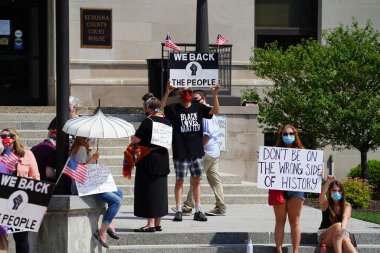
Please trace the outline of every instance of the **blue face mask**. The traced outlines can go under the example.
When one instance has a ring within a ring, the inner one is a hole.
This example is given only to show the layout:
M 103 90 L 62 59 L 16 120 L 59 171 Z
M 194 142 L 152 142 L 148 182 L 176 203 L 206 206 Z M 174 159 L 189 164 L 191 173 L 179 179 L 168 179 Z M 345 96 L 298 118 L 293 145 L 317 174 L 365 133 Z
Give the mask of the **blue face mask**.
M 343 197 L 341 193 L 337 192 L 333 192 L 335 193 L 331 193 L 331 197 L 334 201 L 338 201 L 342 199 L 342 197 Z
M 287 136 L 282 136 L 282 138 L 283 142 L 287 145 L 292 145 L 294 143 L 295 139 L 295 138 L 294 136 L 286 135 Z

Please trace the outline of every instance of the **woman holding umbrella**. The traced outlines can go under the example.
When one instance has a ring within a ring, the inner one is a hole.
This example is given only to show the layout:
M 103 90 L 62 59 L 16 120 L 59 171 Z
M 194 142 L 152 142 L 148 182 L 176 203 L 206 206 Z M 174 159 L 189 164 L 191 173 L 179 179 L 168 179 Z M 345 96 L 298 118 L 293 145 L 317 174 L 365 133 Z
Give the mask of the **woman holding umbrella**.
M 104 215 L 101 227 L 94 233 L 94 237 L 98 240 L 103 247 L 109 248 L 107 241 L 107 234 L 114 239 L 119 240 L 119 236 L 115 232 L 115 227 L 114 218 L 118 212 L 120 208 L 122 201 L 123 195 L 122 190 L 118 189 L 114 192 L 106 192 L 93 195 L 97 198 L 107 203 L 108 205 L 107 209 Z M 70 150 L 70 158 L 74 160 L 78 163 L 85 164 L 92 164 L 96 162 L 99 158 L 100 154 L 98 148 L 94 154 L 90 155 L 91 151 L 88 137 L 83 137 L 77 136 L 74 141 Z
M 135 135 L 131 137 L 132 143 L 151 148 L 150 152 L 139 161 L 136 165 L 135 192 L 134 201 L 134 215 L 140 217 L 147 218 L 147 225 L 134 230 L 136 232 L 149 232 L 162 231 L 161 226 L 161 217 L 168 215 L 168 197 L 167 176 L 170 172 L 169 167 L 169 156 L 167 148 L 152 143 L 153 128 L 159 126 L 171 130 L 170 123 L 159 110 L 160 106 L 160 101 L 154 97 L 149 97 L 144 103 L 144 108 L 149 115 L 142 122 Z

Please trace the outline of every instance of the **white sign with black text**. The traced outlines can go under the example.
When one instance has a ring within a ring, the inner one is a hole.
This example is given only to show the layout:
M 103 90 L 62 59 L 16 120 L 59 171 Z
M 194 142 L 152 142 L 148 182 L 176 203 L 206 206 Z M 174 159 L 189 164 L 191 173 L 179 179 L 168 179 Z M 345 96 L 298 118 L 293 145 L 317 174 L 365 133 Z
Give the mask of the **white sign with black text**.
M 8 226 L 17 229 L 28 230 L 38 232 L 40 226 L 51 197 L 55 184 L 47 182 L 39 181 L 27 178 L 12 176 L 13 175 L 0 174 L 0 184 L 1 188 L 0 195 L 0 225 Z
M 218 144 L 221 151 L 226 151 L 227 149 L 227 116 L 225 115 L 214 115 L 214 117 L 216 117 L 218 123 L 219 129 L 219 131 L 217 139 Z
M 111 192 L 118 191 L 112 175 L 108 168 L 104 165 L 98 164 L 86 164 L 87 167 L 86 180 L 85 184 L 81 184 L 77 181 L 76 184 L 79 196 L 83 196 L 96 194 L 106 192 Z
M 219 73 L 218 64 L 218 53 L 171 53 L 169 61 L 170 76 L 173 86 L 178 87 L 188 86 L 189 87 L 210 87 L 218 85 L 218 77 Z
M 151 143 L 165 148 L 169 150 L 170 150 L 171 145 L 172 141 L 172 127 L 162 123 L 156 122 L 153 121 Z
M 323 155 L 323 151 L 318 150 L 300 149 L 273 147 L 261 146 L 259 150 L 258 171 L 257 187 L 263 189 L 272 189 L 293 191 L 321 193 L 321 173 L 324 167 Z

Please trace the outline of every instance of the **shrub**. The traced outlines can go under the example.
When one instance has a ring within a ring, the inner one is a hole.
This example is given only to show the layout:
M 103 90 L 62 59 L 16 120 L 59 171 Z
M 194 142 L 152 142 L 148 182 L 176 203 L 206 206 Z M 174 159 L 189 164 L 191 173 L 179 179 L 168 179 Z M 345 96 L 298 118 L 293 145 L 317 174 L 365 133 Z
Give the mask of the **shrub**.
M 344 189 L 346 197 L 346 201 L 351 204 L 354 208 L 368 208 L 370 200 L 371 200 L 372 190 L 371 186 L 368 184 L 367 180 L 365 180 L 358 178 L 354 178 L 352 179 L 342 180 L 342 182 Z
M 241 90 L 241 102 L 246 101 L 257 101 L 257 103 L 260 99 L 260 97 L 256 88 L 249 88 Z
M 380 161 L 378 160 L 369 160 L 368 163 L 368 183 L 376 188 L 378 192 L 380 189 Z M 359 177 L 361 177 L 361 171 L 362 173 L 361 164 L 357 165 L 359 166 L 353 168 L 348 174 L 348 177 L 354 178 Z

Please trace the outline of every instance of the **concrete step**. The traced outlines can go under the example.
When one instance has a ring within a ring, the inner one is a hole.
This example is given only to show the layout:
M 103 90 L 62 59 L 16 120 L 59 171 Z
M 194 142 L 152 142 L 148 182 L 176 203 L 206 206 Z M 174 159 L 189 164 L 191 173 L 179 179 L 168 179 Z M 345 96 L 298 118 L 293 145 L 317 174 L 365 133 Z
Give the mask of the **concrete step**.
M 190 245 L 139 245 L 113 246 L 111 245 L 107 252 L 118 253 L 190 253 L 194 252 L 201 253 L 247 253 L 247 244 L 192 244 Z M 253 253 L 276 253 L 275 244 L 254 244 L 252 248 L 253 248 Z M 358 245 L 357 250 L 361 253 L 380 253 L 380 245 Z M 315 253 L 319 252 L 319 245 L 300 245 L 298 253 Z M 283 252 L 292 252 L 294 248 L 290 245 L 283 245 Z M 328 253 L 334 253 L 334 249 L 328 249 Z
M 54 113 L 0 113 L 1 122 L 49 122 L 54 118 L 56 114 Z M 122 113 L 106 113 L 102 110 L 103 113 L 110 116 L 121 118 L 129 122 L 141 122 L 145 117 L 146 116 L 142 113 L 136 113 L 128 114 L 128 112 Z M 91 114 L 93 113 L 84 111 L 83 113 L 79 111 L 80 116 L 81 115 L 93 115 Z
M 266 204 L 267 202 L 267 194 L 224 194 L 224 199 L 226 204 Z M 211 204 L 209 205 L 215 204 L 215 198 L 214 194 L 201 194 L 201 200 L 202 204 Z M 134 196 L 132 195 L 124 195 L 123 200 L 123 205 L 133 205 L 134 203 Z M 169 205 L 175 205 L 174 191 L 170 192 L 169 190 L 168 202 L 169 200 Z M 183 195 L 183 200 L 185 200 L 187 196 Z
M 99 139 L 99 148 L 101 149 L 104 147 L 124 147 L 124 150 L 130 143 L 130 138 L 121 138 L 119 139 Z M 41 137 L 39 138 L 22 138 L 23 143 L 28 147 L 31 147 L 37 144 L 47 137 L 47 131 L 45 135 L 41 134 Z M 121 158 L 123 153 L 120 153 L 120 160 Z
M 113 175 L 114 180 L 117 185 L 134 185 L 134 175 L 131 180 L 128 180 L 121 175 L 121 167 L 112 167 L 111 172 Z M 220 177 L 223 184 L 241 184 L 241 178 L 238 176 L 230 174 L 222 173 L 220 173 Z M 168 184 L 174 184 L 176 179 L 175 178 L 174 172 L 173 172 L 168 175 Z M 208 184 L 206 178 L 202 179 L 202 184 Z
M 275 245 L 274 238 L 274 232 L 201 232 L 203 231 L 193 233 L 184 231 L 180 233 L 171 232 L 137 233 L 130 231 L 116 229 L 120 236 L 120 240 L 112 240 L 112 246 L 135 245 L 144 245 L 147 241 L 151 245 L 179 245 L 186 246 L 195 244 L 226 244 L 233 245 L 237 244 L 246 245 L 247 240 L 251 238 L 254 245 Z M 376 247 L 380 248 L 380 243 L 378 240 L 380 233 L 376 233 L 356 232 L 355 234 L 356 238 L 360 240 L 360 246 L 371 248 Z M 316 233 L 301 233 L 301 245 L 315 247 L 318 245 Z M 291 245 L 291 238 L 290 233 L 285 233 L 284 238 L 284 245 Z M 193 216 L 185 216 L 190 218 L 191 220 Z M 358 238 L 365 238 L 363 241 Z M 193 222 L 197 224 L 200 222 Z M 224 217 L 218 217 L 222 219 Z M 183 222 L 187 222 L 185 219 Z
M 267 190 L 259 189 L 255 186 L 257 185 L 253 183 L 244 182 L 246 183 L 238 184 L 224 184 L 223 182 L 223 190 L 224 194 L 231 194 L 229 195 L 238 194 L 267 194 Z M 119 188 L 123 191 L 124 195 L 133 195 L 134 193 L 134 185 L 118 185 Z M 203 181 L 201 185 L 201 194 L 213 194 L 213 192 L 207 181 Z M 174 184 L 169 184 L 168 186 L 168 190 L 169 194 L 173 194 L 174 190 Z M 185 183 L 183 189 L 185 194 L 186 192 L 186 195 L 190 187 L 190 183 Z

